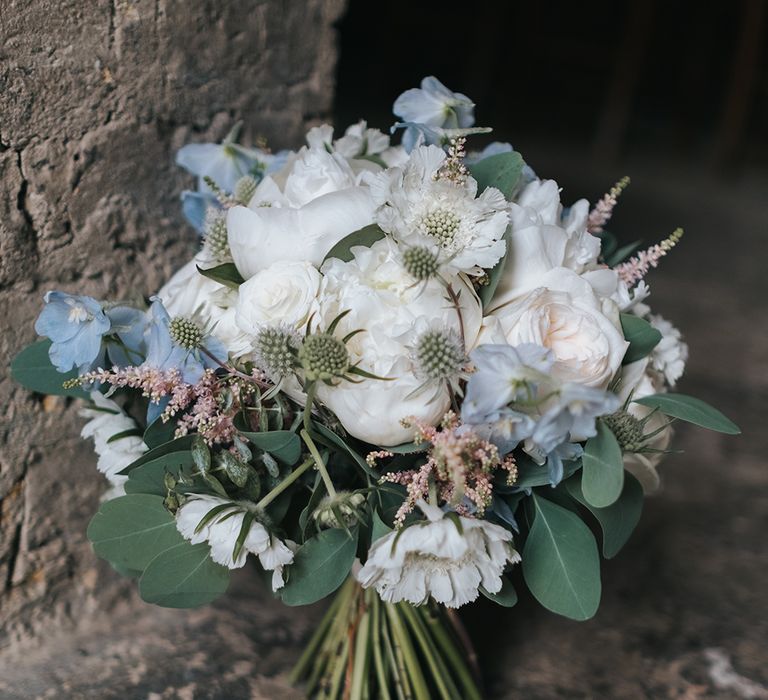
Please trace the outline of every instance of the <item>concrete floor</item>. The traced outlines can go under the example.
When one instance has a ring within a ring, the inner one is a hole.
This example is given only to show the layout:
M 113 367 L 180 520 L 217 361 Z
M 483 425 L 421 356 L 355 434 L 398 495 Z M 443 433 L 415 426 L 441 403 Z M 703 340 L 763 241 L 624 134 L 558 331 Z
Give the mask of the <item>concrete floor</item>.
M 648 160 L 623 165 L 621 171 L 591 166 L 576 156 L 551 158 L 544 149 L 530 158 L 540 173 L 559 173 L 566 200 L 585 195 L 594 199 L 625 171 L 634 177 L 614 220 L 628 241 L 639 236 L 651 244 L 682 224 L 687 232 L 683 242 L 649 278 L 654 309 L 681 327 L 691 347 L 691 360 L 680 390 L 700 397 L 721 408 L 744 429 L 739 439 L 681 426 L 674 445 L 685 453 L 668 457 L 663 469 L 664 490 L 647 501 L 641 525 L 623 552 L 603 567 L 603 602 L 597 617 L 586 623 L 569 622 L 546 612 L 524 596 L 516 609 L 502 610 L 484 602 L 462 611 L 484 664 L 488 698 L 540 700 L 559 698 L 674 698 L 689 700 L 768 698 L 768 585 L 768 552 L 763 541 L 768 519 L 768 432 L 764 426 L 768 411 L 768 182 L 756 175 L 720 181 L 694 168 Z M 281 681 L 322 610 L 322 605 L 296 610 L 274 604 L 248 570 L 234 578 L 231 594 L 208 609 L 174 612 L 145 606 L 129 596 L 115 611 L 98 611 L 82 626 L 63 637 L 46 639 L 17 659 L 9 659 L 0 676 L 0 697 L 10 700 L 25 698 L 217 699 L 301 697 Z

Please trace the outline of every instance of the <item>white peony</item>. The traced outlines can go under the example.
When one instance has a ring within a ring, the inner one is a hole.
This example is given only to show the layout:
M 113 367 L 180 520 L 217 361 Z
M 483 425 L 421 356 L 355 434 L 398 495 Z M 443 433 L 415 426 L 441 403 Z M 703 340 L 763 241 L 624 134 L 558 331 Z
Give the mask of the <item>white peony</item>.
M 244 565 L 249 552 L 257 555 L 264 569 L 273 571 L 272 586 L 274 591 L 284 586 L 283 567 L 293 562 L 293 551 L 288 545 L 272 535 L 260 522 L 254 520 L 251 524 L 237 558 L 233 558 L 234 548 L 242 528 L 245 516 L 252 504 L 229 501 L 215 496 L 197 494 L 189 496 L 176 515 L 176 526 L 181 535 L 193 544 L 207 542 L 211 549 L 212 560 L 231 569 L 239 568 Z M 219 506 L 228 506 L 211 519 L 204 527 L 197 531 L 198 525 L 210 511 Z
M 367 177 L 376 206 L 376 222 L 404 246 L 424 246 L 439 254 L 449 270 L 478 274 L 485 268 L 492 268 L 503 257 L 506 247 L 503 236 L 509 222 L 506 200 L 500 191 L 489 187 L 477 198 L 477 183 L 471 176 L 459 182 L 436 176 L 446 160 L 446 154 L 437 146 L 420 146 L 412 152 L 407 163 Z
M 508 563 L 520 562 L 519 554 L 512 548 L 512 534 L 504 528 L 481 519 L 458 517 L 463 532 L 459 532 L 457 524 L 445 516 L 441 509 L 419 500 L 418 505 L 427 517 L 427 521 L 412 525 L 399 532 L 392 532 L 375 541 L 369 550 L 368 559 L 357 575 L 357 579 L 364 588 L 375 587 L 382 600 L 391 603 L 406 601 L 415 605 L 425 604 L 430 597 L 452 609 L 477 599 L 481 585 L 489 593 L 498 593 L 502 586 L 502 574 Z
M 132 434 L 113 439 L 117 435 L 138 430 L 138 424 L 113 401 L 104 397 L 99 391 L 93 391 L 90 396 L 95 406 L 82 409 L 80 415 L 91 420 L 81 430 L 82 438 L 92 438 L 94 442 L 94 449 L 98 456 L 97 467 L 107 478 L 111 487 L 103 497 L 107 501 L 125 494 L 124 487 L 127 477 L 118 473 L 149 450 L 139 435 Z
M 556 359 L 552 372 L 554 376 L 566 382 L 573 382 L 596 388 L 606 388 L 620 367 L 628 345 L 621 330 L 618 309 L 614 303 L 598 297 L 590 283 L 567 268 L 556 268 L 539 277 L 540 286 L 521 297 L 491 309 L 486 321 L 483 343 L 502 342 L 515 346 L 525 343 L 533 343 L 551 349 Z
M 312 263 L 280 261 L 257 273 L 239 287 L 235 316 L 237 327 L 244 333 L 252 337 L 265 325 L 289 324 L 297 329 L 305 326 L 311 314 L 317 311 L 318 305 L 317 298 L 322 278 Z
M 343 381 L 335 387 L 319 385 L 318 396 L 336 415 L 350 434 L 371 444 L 391 446 L 412 440 L 412 431 L 401 426 L 400 420 L 411 415 L 426 423 L 436 424 L 450 405 L 447 391 L 430 403 L 430 395 L 417 392 L 423 381 L 416 376 L 411 352 L 420 328 L 433 322 L 459 333 L 457 310 L 445 300 L 446 292 L 442 284 L 434 280 L 417 286 L 402 266 L 399 250 L 390 238 L 378 240 L 371 248 L 353 248 L 354 257 L 349 263 L 330 258 L 322 267 L 323 279 L 319 325 L 324 328 L 342 311 L 350 312 L 341 320 L 337 334 L 339 338 L 356 329 L 364 329 L 347 343 L 352 361 L 367 371 L 392 381 L 366 379 L 358 384 Z M 464 330 L 464 343 L 467 353 L 475 346 L 482 322 L 479 301 L 470 284 L 461 276 L 451 279 L 459 296 Z

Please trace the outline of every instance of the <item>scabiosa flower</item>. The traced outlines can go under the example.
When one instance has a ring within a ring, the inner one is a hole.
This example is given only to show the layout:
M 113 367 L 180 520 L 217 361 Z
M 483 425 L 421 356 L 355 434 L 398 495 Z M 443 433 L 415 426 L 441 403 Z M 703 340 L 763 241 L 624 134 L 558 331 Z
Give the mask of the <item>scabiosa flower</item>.
M 448 271 L 481 274 L 483 268 L 492 268 L 505 253 L 504 232 L 509 222 L 506 201 L 500 190 L 488 188 L 477 198 L 477 182 L 470 176 L 455 177 L 455 168 L 450 169 L 450 178 L 446 169 L 447 156 L 440 148 L 429 146 L 415 149 L 406 164 L 369 177 L 372 197 L 377 207 L 375 215 L 377 223 L 403 246 L 418 246 L 427 249 L 437 256 Z
M 368 560 L 355 577 L 364 588 L 374 587 L 383 601 L 393 603 L 404 601 L 417 605 L 425 604 L 430 596 L 437 602 L 453 609 L 477 599 L 481 585 L 489 594 L 501 591 L 503 571 L 507 564 L 520 562 L 520 557 L 511 545 L 512 533 L 502 527 L 484 520 L 445 515 L 440 508 L 419 501 L 418 506 L 428 518 L 398 532 L 392 532 L 374 542 L 368 553 Z
M 111 323 L 100 302 L 88 296 L 72 295 L 56 291 L 50 291 L 44 297 L 45 305 L 35 324 L 35 329 L 38 334 L 49 338 L 52 342 L 49 352 L 50 360 L 59 372 L 65 373 L 75 367 L 81 372 L 87 371 L 100 355 L 102 346 L 102 337 L 110 331 Z
M 293 552 L 288 545 L 272 535 L 256 517 L 251 503 L 231 501 L 211 495 L 195 494 L 188 497 L 176 513 L 176 526 L 182 536 L 193 544 L 207 542 L 211 549 L 211 560 L 230 569 L 241 568 L 245 563 L 248 552 L 257 555 L 264 569 L 273 571 L 272 588 L 277 591 L 284 585 L 283 568 L 293 562 Z M 244 529 L 246 534 L 239 547 L 238 540 Z

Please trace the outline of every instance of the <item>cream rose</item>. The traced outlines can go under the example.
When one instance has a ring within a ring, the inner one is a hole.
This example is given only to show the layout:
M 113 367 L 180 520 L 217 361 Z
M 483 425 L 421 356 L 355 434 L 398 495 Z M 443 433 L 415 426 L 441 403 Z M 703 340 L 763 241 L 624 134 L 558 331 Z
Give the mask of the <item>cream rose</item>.
M 262 326 L 285 323 L 297 328 L 303 327 L 313 312 L 317 309 L 317 298 L 321 282 L 321 276 L 315 267 L 307 262 L 277 262 L 257 273 L 239 287 L 237 303 L 235 309 L 235 323 L 241 331 L 251 336 L 255 335 Z
M 447 391 L 431 402 L 434 389 L 417 392 L 423 381 L 415 375 L 411 352 L 420 328 L 434 324 L 459 332 L 457 311 L 445 301 L 445 289 L 438 281 L 417 286 L 400 264 L 400 255 L 394 242 L 387 238 L 379 241 L 370 248 L 353 248 L 354 259 L 346 263 L 336 259 L 328 260 L 322 269 L 324 276 L 319 319 L 326 326 L 342 311 L 350 312 L 341 320 L 337 334 L 342 336 L 355 329 L 364 329 L 347 343 L 352 361 L 365 370 L 391 381 L 367 379 L 358 384 L 343 381 L 333 388 L 322 384 L 318 388 L 318 396 L 336 415 L 350 434 L 369 443 L 385 446 L 397 445 L 412 439 L 413 431 L 402 426 L 400 420 L 411 415 L 427 423 L 436 424 L 450 406 Z M 451 280 L 460 297 L 466 351 L 470 351 L 476 343 L 481 325 L 481 313 L 479 301 L 471 286 L 460 276 Z
M 591 387 L 606 388 L 618 370 L 628 346 L 620 327 L 618 309 L 613 302 L 598 297 L 589 283 L 571 270 L 556 268 L 540 277 L 540 286 L 519 298 L 491 309 L 486 321 L 483 342 L 506 342 L 512 345 L 534 343 L 552 349 L 556 359 L 552 374 L 565 381 L 575 382 Z

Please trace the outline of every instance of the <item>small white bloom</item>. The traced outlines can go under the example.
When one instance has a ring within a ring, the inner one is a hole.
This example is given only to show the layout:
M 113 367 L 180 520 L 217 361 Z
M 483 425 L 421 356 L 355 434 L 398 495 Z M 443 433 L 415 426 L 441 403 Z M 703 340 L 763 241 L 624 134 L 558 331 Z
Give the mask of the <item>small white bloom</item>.
M 98 456 L 97 469 L 107 477 L 111 487 L 103 497 L 105 501 L 124 494 L 124 487 L 127 477 L 118 473 L 137 459 L 149 449 L 139 435 L 125 435 L 113 440 L 115 436 L 138 429 L 138 425 L 132 418 L 124 413 L 117 403 L 104 397 L 99 391 L 93 391 L 90 396 L 96 407 L 82 408 L 80 415 L 91 420 L 81 430 L 82 438 L 92 438 L 94 442 L 94 450 Z
M 242 528 L 249 504 L 230 501 L 210 495 L 195 494 L 189 497 L 176 513 L 176 526 L 182 536 L 193 544 L 207 542 L 211 549 L 212 560 L 231 569 L 239 568 L 244 565 L 249 552 L 257 555 L 264 569 L 273 571 L 272 588 L 276 590 L 282 587 L 284 583 L 282 576 L 283 567 L 293 562 L 293 552 L 290 546 L 270 534 L 262 524 L 256 520 L 252 522 L 237 558 L 233 559 L 234 549 Z M 219 506 L 229 506 L 214 517 L 198 530 L 199 524 L 210 511 Z
M 688 357 L 688 346 L 682 339 L 680 331 L 669 322 L 659 315 L 650 314 L 647 319 L 655 329 L 661 333 L 662 338 L 651 354 L 650 359 L 653 369 L 662 374 L 670 387 L 674 387 L 677 381 L 683 374 Z
M 450 271 L 477 274 L 495 265 L 504 254 L 506 247 L 503 236 L 509 221 L 506 201 L 500 191 L 489 187 L 477 198 L 477 182 L 468 176 L 462 183 L 436 177 L 446 158 L 446 154 L 437 146 L 422 146 L 415 149 L 404 166 L 392 168 L 366 178 L 377 207 L 376 220 L 383 229 L 405 246 L 424 246 L 439 253 Z
M 235 320 L 239 329 L 253 338 L 262 326 L 284 323 L 298 329 L 304 327 L 311 314 L 317 310 L 317 297 L 321 282 L 321 275 L 311 263 L 280 261 L 260 271 L 239 287 Z
M 417 605 L 425 604 L 431 595 L 435 601 L 455 609 L 478 598 L 480 585 L 490 593 L 500 592 L 502 585 L 502 574 L 508 563 L 517 563 L 521 559 L 512 546 L 512 534 L 504 528 L 484 520 L 458 516 L 464 534 L 459 533 L 457 525 L 438 508 L 419 500 L 418 505 L 427 517 L 427 521 L 412 525 L 399 532 L 392 532 L 374 542 L 368 554 L 368 559 L 357 575 L 357 579 L 364 588 L 374 587 L 385 602 L 394 603 L 404 601 Z
M 600 299 L 588 281 L 567 268 L 556 268 L 540 276 L 540 287 L 517 299 L 492 309 L 486 319 L 487 332 L 483 336 L 483 343 L 506 342 L 514 346 L 526 343 L 533 343 L 551 349 L 556 360 L 551 373 L 564 382 L 573 382 L 596 388 L 606 388 L 620 367 L 628 345 L 620 326 L 618 308 L 609 299 Z

